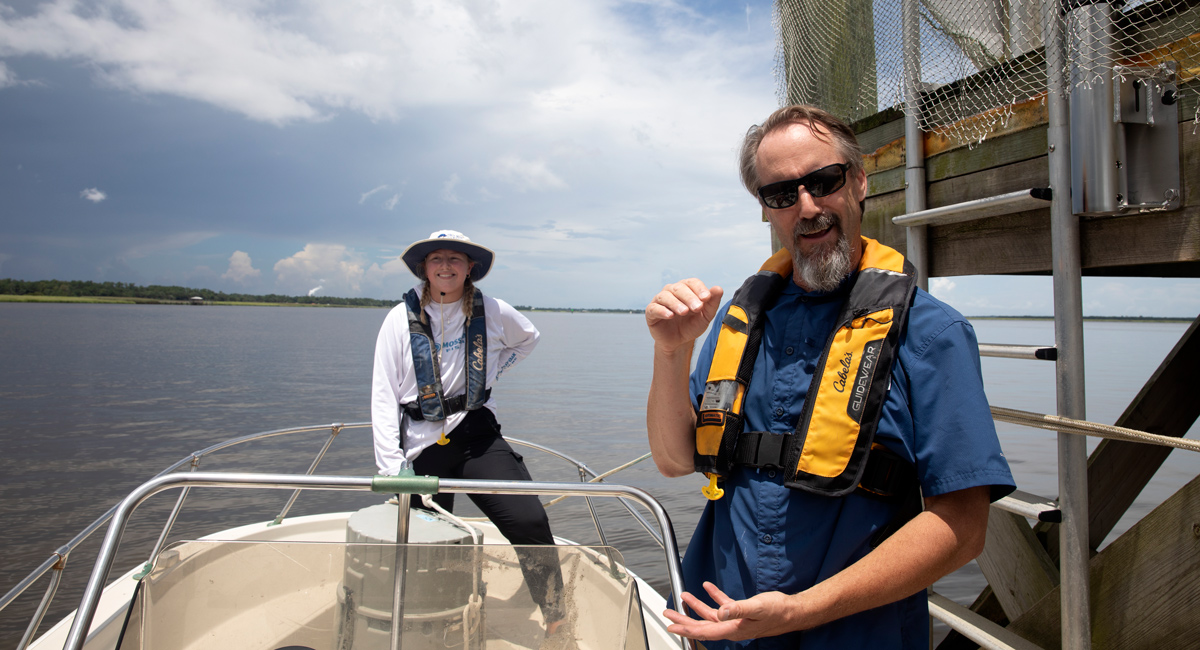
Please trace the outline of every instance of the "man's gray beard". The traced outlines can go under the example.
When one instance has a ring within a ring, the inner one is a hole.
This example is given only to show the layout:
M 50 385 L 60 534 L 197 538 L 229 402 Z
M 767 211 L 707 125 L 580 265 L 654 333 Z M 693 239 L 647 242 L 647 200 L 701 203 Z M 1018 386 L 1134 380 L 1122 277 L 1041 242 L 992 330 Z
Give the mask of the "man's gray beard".
M 801 252 L 799 244 L 795 243 L 792 251 L 793 263 L 793 271 L 808 291 L 827 292 L 836 289 L 851 272 L 851 250 L 839 217 L 824 212 L 819 218 L 806 223 L 797 223 L 793 233 L 793 242 L 798 242 L 801 235 L 818 232 L 832 226 L 838 229 L 838 240 L 818 249 L 806 256 Z

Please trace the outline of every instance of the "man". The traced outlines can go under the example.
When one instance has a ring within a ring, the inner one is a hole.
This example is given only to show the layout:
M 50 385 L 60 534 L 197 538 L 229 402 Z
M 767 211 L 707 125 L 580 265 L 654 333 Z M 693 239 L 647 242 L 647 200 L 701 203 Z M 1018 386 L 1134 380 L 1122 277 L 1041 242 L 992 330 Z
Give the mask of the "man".
M 668 477 L 703 471 L 709 475 L 708 502 L 684 557 L 685 601 L 693 616 L 668 610 L 672 631 L 699 640 L 708 648 L 928 648 L 927 587 L 983 551 L 989 503 L 1013 490 L 1013 481 L 1000 448 L 982 385 L 976 338 L 964 317 L 916 287 L 910 267 L 897 252 L 859 235 L 867 182 L 854 132 L 828 113 L 805 105 L 782 108 L 746 135 L 741 156 L 743 183 L 759 200 L 783 249 L 722 308 L 723 291 L 693 278 L 666 286 L 644 310 L 655 343 L 653 377 L 647 407 L 648 438 L 658 469 Z M 688 380 L 694 341 L 716 320 Z

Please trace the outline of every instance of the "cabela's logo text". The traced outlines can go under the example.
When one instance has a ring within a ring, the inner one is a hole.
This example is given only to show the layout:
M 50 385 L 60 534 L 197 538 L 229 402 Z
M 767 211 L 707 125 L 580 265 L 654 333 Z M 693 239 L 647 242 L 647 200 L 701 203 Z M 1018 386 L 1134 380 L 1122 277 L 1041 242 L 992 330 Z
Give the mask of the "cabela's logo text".
M 472 368 L 478 371 L 484 370 L 485 366 L 485 361 L 483 347 L 483 335 L 476 335 L 472 349 Z
M 846 352 L 841 359 L 841 368 L 837 373 L 837 378 L 832 386 L 840 393 L 844 392 L 850 371 L 853 358 L 853 352 Z

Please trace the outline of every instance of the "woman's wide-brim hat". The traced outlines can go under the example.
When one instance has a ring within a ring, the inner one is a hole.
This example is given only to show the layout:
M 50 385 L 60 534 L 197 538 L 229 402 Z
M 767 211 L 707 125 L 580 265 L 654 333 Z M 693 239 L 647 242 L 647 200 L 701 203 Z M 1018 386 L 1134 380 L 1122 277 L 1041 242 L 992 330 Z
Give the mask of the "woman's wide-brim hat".
M 402 259 L 415 276 L 423 280 L 427 279 L 418 274 L 418 265 L 424 261 L 428 254 L 436 250 L 446 249 L 464 253 L 474 262 L 470 273 L 471 281 L 478 281 L 487 275 L 494 260 L 494 251 L 473 242 L 461 232 L 450 230 L 443 230 L 432 233 L 428 238 L 414 242 L 402 253 Z

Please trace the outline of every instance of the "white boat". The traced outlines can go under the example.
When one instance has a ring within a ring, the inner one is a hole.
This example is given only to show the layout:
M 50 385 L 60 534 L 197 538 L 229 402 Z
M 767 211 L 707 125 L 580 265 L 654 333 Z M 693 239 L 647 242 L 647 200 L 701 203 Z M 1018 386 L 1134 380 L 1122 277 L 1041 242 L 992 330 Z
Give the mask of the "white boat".
M 637 488 L 604 483 L 584 464 L 545 447 L 511 439 L 515 443 L 547 452 L 576 464 L 592 483 L 564 483 L 444 480 L 428 477 L 379 477 L 321 476 L 314 472 L 340 430 L 369 426 L 369 422 L 278 430 L 235 438 L 190 455 L 139 487 L 53 555 L 0 600 L 0 610 L 44 577 L 47 591 L 18 649 L 159 650 L 372 650 L 378 648 L 491 650 L 544 647 L 545 624 L 525 585 L 515 550 L 488 520 L 465 521 L 447 513 L 409 507 L 414 495 L 442 492 L 530 493 L 548 495 L 619 499 L 663 548 L 663 565 L 677 601 L 682 588 L 676 543 L 667 513 L 650 495 Z M 665 599 L 624 565 L 619 550 L 608 546 L 584 546 L 559 538 L 556 547 L 530 547 L 557 553 L 564 583 L 565 634 L 557 635 L 555 648 L 653 650 L 690 647 L 685 640 L 666 632 Z M 286 489 L 295 491 L 279 516 L 255 524 L 225 528 L 196 539 L 165 543 L 179 511 L 213 487 L 245 489 Z M 332 433 L 306 475 L 195 472 L 200 457 L 249 440 L 327 428 Z M 175 506 L 146 562 L 108 580 L 127 521 L 138 504 L 168 489 L 180 492 Z M 94 531 L 108 527 L 78 608 L 38 636 L 41 620 L 58 587 L 65 557 Z M 288 518 L 287 513 L 303 490 L 374 491 L 381 502 L 363 509 Z M 604 529 L 591 508 L 602 543 Z M 397 581 L 394 566 L 407 567 Z

